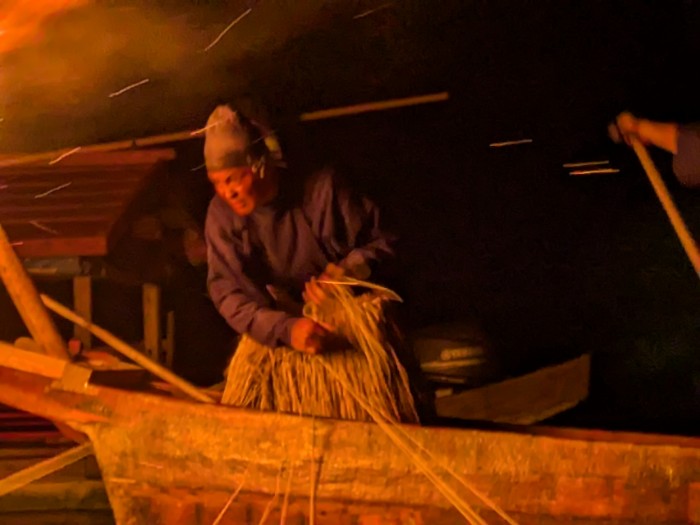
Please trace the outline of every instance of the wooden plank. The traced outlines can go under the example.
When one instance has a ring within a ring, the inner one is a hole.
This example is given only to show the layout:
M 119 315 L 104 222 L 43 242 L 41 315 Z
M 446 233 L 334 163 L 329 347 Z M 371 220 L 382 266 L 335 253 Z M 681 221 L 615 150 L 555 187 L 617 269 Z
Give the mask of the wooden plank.
M 143 285 L 142 290 L 143 323 L 144 339 L 144 347 L 146 355 L 151 359 L 157 362 L 161 362 L 161 357 L 160 353 L 161 345 L 161 305 L 161 291 L 158 285 L 148 283 Z
M 73 303 L 75 312 L 82 317 L 88 322 L 92 323 L 92 280 L 90 276 L 77 276 L 73 278 Z M 91 337 L 91 333 L 86 329 L 80 326 L 74 325 L 74 337 L 80 341 L 83 350 L 87 350 L 91 348 L 92 344 Z
M 101 165 L 82 165 L 58 164 L 52 165 L 44 164 L 17 166 L 7 166 L 0 168 L 0 176 L 13 176 L 19 174 L 33 174 L 37 173 L 42 174 L 79 173 L 93 173 L 97 170 L 102 171 L 129 171 L 141 169 L 147 166 L 153 166 L 155 163 L 146 162 L 133 165 L 123 166 L 107 164 Z
M 45 184 L 49 189 L 71 182 L 70 186 L 60 189 L 56 193 L 70 190 L 74 186 L 91 185 L 101 185 L 138 179 L 153 170 L 153 165 L 140 165 L 127 168 L 96 167 L 88 168 L 78 168 L 62 170 L 43 170 L 39 168 L 35 168 L 19 171 L 0 170 L 0 179 L 4 187 L 4 191 L 11 192 L 16 189 L 34 187 Z
M 38 512 L 33 509 L 23 512 L 18 512 L 4 513 L 2 521 L 3 525 L 69 525 L 116 525 L 111 510 L 95 511 L 78 510 L 76 511 L 54 511 Z
M 106 234 L 96 233 L 91 236 L 80 236 L 62 237 L 54 239 L 29 239 L 21 241 L 23 243 L 15 248 L 17 252 L 21 257 L 68 257 L 76 255 L 83 256 L 104 256 L 108 254 L 108 250 Z
M 101 220 L 93 221 L 80 220 L 63 223 L 56 234 L 52 234 L 34 225 L 27 223 L 9 225 L 6 229 L 8 236 L 12 242 L 19 242 L 29 240 L 47 240 L 59 238 L 63 235 L 67 237 L 81 237 L 104 236 L 106 232 L 105 222 Z
M 1 497 L 30 483 L 48 475 L 84 458 L 93 453 L 93 449 L 91 443 L 86 443 L 61 453 L 54 457 L 40 462 L 35 465 L 24 469 L 0 480 L 0 497 Z
M 590 371 L 590 357 L 585 355 L 570 361 L 541 369 L 529 374 L 478 388 L 468 390 L 449 396 L 437 398 L 435 403 L 438 416 L 475 420 L 482 420 L 516 424 L 531 424 L 545 419 L 574 406 L 587 397 Z
M 38 442 L 42 443 L 51 442 L 65 442 L 66 440 L 63 434 L 56 429 L 51 430 L 47 428 L 46 430 L 38 431 L 22 431 L 0 432 L 0 441 L 6 444 L 11 443 L 25 444 L 31 442 Z
M 109 189 L 128 188 L 127 184 L 136 182 L 145 176 L 145 172 L 130 173 L 126 174 L 122 172 L 106 173 L 87 173 L 80 176 L 73 174 L 66 174 L 59 177 L 31 176 L 17 177 L 10 180 L 6 179 L 2 182 L 3 186 L 0 195 L 0 200 L 14 196 L 23 196 L 38 200 L 51 198 L 55 199 L 79 191 L 108 191 Z M 34 197 L 40 195 L 51 190 L 56 190 L 44 197 Z M 69 183 L 71 184 L 60 189 L 55 189 Z
M 13 493 L 0 498 L 0 513 L 4 514 L 12 512 L 77 510 L 109 510 L 109 504 L 103 484 L 99 481 L 78 479 L 73 481 L 48 482 L 36 483 L 26 486 Z
M 30 210 L 16 213 L 10 217 L 6 216 L 0 216 L 0 221 L 7 226 L 24 225 L 28 225 L 32 226 L 32 222 L 37 222 L 45 226 L 55 229 L 62 224 L 69 223 L 92 222 L 101 222 L 108 223 L 113 220 L 113 216 L 109 214 L 109 210 L 100 211 L 93 209 L 82 210 L 78 209 L 72 210 L 68 209 L 54 212 L 45 209 L 36 211 Z
M 69 205 L 73 204 L 78 205 L 82 204 L 94 198 L 101 198 L 107 195 L 112 199 L 119 200 L 125 195 L 131 194 L 131 189 L 122 187 L 114 188 L 110 186 L 107 190 L 83 190 L 79 188 L 74 191 L 70 194 L 62 196 L 60 200 L 61 204 Z M 34 205 L 37 201 L 32 192 L 25 195 L 6 195 L 0 198 L 3 207 L 8 206 L 21 206 Z M 54 202 L 47 198 L 46 202 Z
M 54 457 L 72 447 L 63 447 L 62 450 L 56 450 L 52 453 L 48 455 L 32 457 L 28 455 L 24 456 L 10 457 L 9 456 L 0 460 L 0 480 L 12 475 L 24 469 L 34 466 L 40 462 Z M 88 457 L 77 461 L 43 477 L 40 482 L 53 482 L 65 480 L 73 480 L 85 478 L 85 473 Z
M 113 151 L 113 148 L 105 148 L 106 145 L 98 145 L 89 149 L 84 148 L 72 155 L 67 156 L 58 163 L 50 165 L 48 163 L 68 150 L 25 155 L 20 154 L 14 155 L 6 154 L 0 155 L 0 168 L 7 169 L 16 168 L 20 166 L 39 166 L 49 168 L 63 168 L 67 166 L 120 166 L 134 164 L 153 164 L 160 161 L 173 160 L 176 156 L 175 150 L 171 148 L 128 149 L 136 141 L 122 141 L 118 143 L 120 151 Z M 21 160 L 21 162 L 12 162 L 15 160 Z
M 64 374 L 66 367 L 76 365 L 72 365 L 66 360 L 60 359 L 42 354 L 20 349 L 4 342 L 0 341 L 0 365 L 12 369 L 39 375 L 40 376 L 54 379 L 58 379 Z
M 65 203 L 62 201 L 38 200 L 17 206 L 13 205 L 3 205 L 0 211 L 0 217 L 7 219 L 21 219 L 23 215 L 31 216 L 32 214 L 49 215 L 69 215 L 70 213 L 81 214 L 89 213 L 94 214 L 101 210 L 109 210 L 113 208 L 117 208 L 122 205 L 121 200 L 109 200 L 94 202 L 95 201 L 71 202 Z
M 108 225 L 103 221 L 88 222 L 84 221 L 63 223 L 53 228 L 58 234 L 51 234 L 31 224 L 24 224 L 8 225 L 6 230 L 16 252 L 21 257 L 34 257 L 38 258 L 57 257 L 90 256 L 107 255 L 107 233 Z

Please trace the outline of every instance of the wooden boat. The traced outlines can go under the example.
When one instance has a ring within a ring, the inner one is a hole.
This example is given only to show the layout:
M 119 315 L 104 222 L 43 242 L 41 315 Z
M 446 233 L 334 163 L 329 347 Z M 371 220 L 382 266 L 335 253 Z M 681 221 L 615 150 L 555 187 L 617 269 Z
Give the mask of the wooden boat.
M 214 523 L 228 503 L 220 523 L 258 523 L 262 519 L 298 524 L 313 511 L 314 523 L 460 523 L 465 521 L 424 473 L 425 465 L 456 494 L 478 510 L 486 523 L 504 522 L 469 489 L 473 487 L 518 523 L 700 523 L 700 439 L 664 436 L 532 427 L 502 427 L 485 430 L 381 425 L 257 412 L 179 399 L 161 390 L 142 392 L 97 385 L 60 358 L 42 356 L 28 361 L 20 352 L 3 360 L 0 369 L 0 402 L 67 424 L 91 438 L 117 524 Z M 423 458 L 423 464 L 397 446 L 392 433 Z
M 91 443 L 68 452 L 78 459 L 94 449 L 117 524 L 260 523 L 270 519 L 296 524 L 308 517 L 310 523 L 446 523 L 469 522 L 548 523 L 700 523 L 700 443 L 699 439 L 525 427 L 464 429 L 340 421 L 244 410 L 213 403 L 210 396 L 49 298 L 38 295 L 0 227 L 0 275 L 42 354 L 0 343 L 0 402 L 54 421 L 88 438 Z M 114 374 L 70 362 L 68 352 L 43 305 L 71 320 L 199 402 L 172 396 L 169 390 L 129 380 L 130 388 L 115 386 Z

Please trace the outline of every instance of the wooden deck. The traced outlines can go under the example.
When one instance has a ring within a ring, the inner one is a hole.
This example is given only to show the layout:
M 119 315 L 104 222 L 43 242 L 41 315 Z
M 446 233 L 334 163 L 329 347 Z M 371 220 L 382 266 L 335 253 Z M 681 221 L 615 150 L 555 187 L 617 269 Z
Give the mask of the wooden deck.
M 125 217 L 129 209 L 152 178 L 163 169 L 163 162 L 174 158 L 175 154 L 170 148 L 155 150 L 81 154 L 77 153 L 53 164 L 37 164 L 0 168 L 0 220 L 19 256 L 30 258 L 105 256 L 126 229 Z

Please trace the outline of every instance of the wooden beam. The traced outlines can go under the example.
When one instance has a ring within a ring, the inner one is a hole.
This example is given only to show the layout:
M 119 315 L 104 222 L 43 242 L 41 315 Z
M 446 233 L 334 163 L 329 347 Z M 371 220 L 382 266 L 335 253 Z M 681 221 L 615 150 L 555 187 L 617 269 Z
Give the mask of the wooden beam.
M 25 486 L 34 481 L 46 476 L 88 456 L 93 453 L 92 443 L 85 443 L 62 453 L 54 457 L 22 470 L 5 478 L 0 481 L 0 497 Z
M 68 156 L 57 165 L 66 164 L 91 164 L 86 160 L 80 160 L 88 155 L 119 151 L 133 155 L 140 152 L 128 151 L 134 149 L 204 138 L 204 133 L 202 129 L 197 129 L 165 134 L 142 138 L 138 138 L 99 144 L 82 146 L 75 153 Z M 303 122 L 356 114 L 374 111 L 378 111 L 445 101 L 449 99 L 449 92 L 442 92 L 431 94 L 358 104 L 304 113 L 300 115 L 299 120 Z M 76 149 L 70 147 L 58 150 L 25 155 L 18 157 L 0 156 L 0 168 L 51 161 Z M 105 159 L 101 159 L 92 163 L 103 163 Z
M 108 254 L 107 243 L 107 232 L 100 234 L 96 232 L 91 235 L 72 236 L 56 238 L 45 238 L 23 239 L 16 248 L 17 253 L 23 257 L 69 257 L 78 255 L 83 256 L 103 256 Z
M 161 310 L 161 291 L 159 286 L 154 284 L 146 283 L 142 288 L 143 325 L 144 341 L 144 347 L 146 355 L 152 360 L 156 362 L 161 362 L 160 347 L 161 349 L 161 320 L 160 316 Z
M 0 365 L 12 369 L 35 374 L 45 377 L 56 379 L 61 378 L 67 366 L 74 366 L 65 360 L 21 349 L 7 343 L 0 341 Z
M 41 299 L 47 307 L 63 317 L 85 328 L 112 348 L 141 366 L 163 380 L 175 386 L 193 398 L 204 403 L 215 403 L 212 399 L 191 383 L 181 378 L 121 340 L 106 330 L 88 322 L 64 306 L 46 295 L 42 295 Z
M 92 278 L 89 276 L 77 276 L 73 278 L 73 303 L 75 312 L 85 319 L 88 323 L 92 322 Z M 91 336 L 90 331 L 75 324 L 74 329 L 74 337 L 80 341 L 83 350 L 91 349 Z
M 37 291 L 9 241 L 3 228 L 0 224 L 0 277 L 4 283 L 7 290 L 30 333 L 35 341 L 50 355 L 69 360 L 69 355 L 65 343 L 62 339 L 52 319 L 43 305 Z
M 133 139 L 80 147 L 75 153 L 67 156 L 51 167 L 101 165 L 106 163 L 119 165 L 138 164 L 151 164 L 163 160 L 171 160 L 175 158 L 175 150 L 168 148 L 145 151 L 134 151 L 134 148 L 146 147 L 180 141 L 186 138 L 197 138 L 188 131 L 160 135 L 138 139 Z M 29 164 L 49 162 L 76 149 L 77 148 L 64 148 L 64 149 L 24 155 L 20 157 L 11 157 L 7 155 L 0 157 L 0 168 Z M 104 154 L 119 152 L 120 153 L 109 155 Z

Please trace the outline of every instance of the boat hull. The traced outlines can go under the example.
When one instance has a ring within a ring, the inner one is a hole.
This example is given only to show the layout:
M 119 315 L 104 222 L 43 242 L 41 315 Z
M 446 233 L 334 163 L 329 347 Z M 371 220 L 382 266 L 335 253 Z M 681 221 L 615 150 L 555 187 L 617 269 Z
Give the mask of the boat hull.
M 255 516 L 271 502 L 278 517 L 286 494 L 298 516 L 309 515 L 309 498 L 316 500 L 316 515 L 351 520 L 369 516 L 392 516 L 400 522 L 409 515 L 427 516 L 425 523 L 458 523 L 458 515 L 410 457 L 400 450 L 377 424 L 316 419 L 204 405 L 156 395 L 131 392 L 111 388 L 89 387 L 82 393 L 54 390 L 48 381 L 31 374 L 0 368 L 0 402 L 65 422 L 90 436 L 118 524 L 161 523 L 208 523 L 203 516 L 216 515 L 239 486 L 242 490 L 229 512 Z M 700 439 L 526 427 L 498 430 L 400 427 L 391 427 L 415 449 L 430 450 L 429 464 L 462 497 L 477 508 L 485 507 L 442 468 L 446 466 L 522 522 L 640 523 L 700 523 Z M 191 521 L 179 521 L 170 514 L 177 512 L 200 514 Z M 223 522 L 242 523 L 232 514 Z M 169 502 L 181 502 L 179 510 Z

